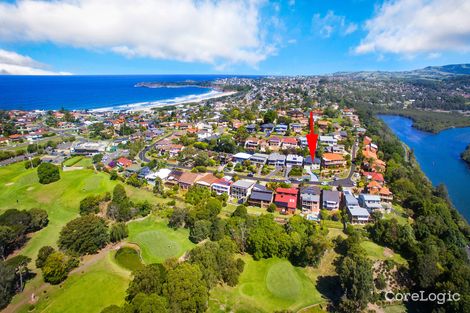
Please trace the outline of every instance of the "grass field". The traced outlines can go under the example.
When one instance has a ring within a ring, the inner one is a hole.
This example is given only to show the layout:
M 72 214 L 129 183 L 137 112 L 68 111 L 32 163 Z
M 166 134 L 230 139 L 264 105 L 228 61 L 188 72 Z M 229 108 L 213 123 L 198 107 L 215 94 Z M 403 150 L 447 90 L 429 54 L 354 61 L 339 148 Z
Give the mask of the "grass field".
M 133 271 L 139 269 L 143 267 L 140 257 L 137 250 L 133 248 L 129 247 L 122 247 L 115 253 L 114 257 L 116 261 L 117 264 L 123 267 L 128 270 Z
M 39 301 L 35 304 L 35 308 L 34 312 L 63 313 L 61 312 L 80 313 L 85 312 L 90 313 L 99 312 L 104 308 L 113 304 L 120 305 L 124 303 L 125 294 L 130 278 L 130 272 L 123 269 L 113 262 L 113 256 L 114 252 L 109 252 L 106 256 L 90 266 L 83 272 L 74 273 L 69 276 L 65 282 L 57 286 L 49 286 L 45 289 L 46 293 L 37 294 Z M 25 305 L 19 312 L 28 312 L 29 305 Z
M 139 221 L 130 222 L 128 225 L 129 233 L 128 241 L 136 244 L 140 247 L 142 258 L 146 264 L 163 262 L 166 259 L 172 257 L 180 257 L 195 245 L 188 240 L 189 232 L 187 229 L 179 229 L 173 230 L 167 226 L 167 221 L 153 217 L 149 217 Z
M 271 312 L 275 310 L 287 309 L 295 311 L 312 304 L 324 302 L 321 295 L 315 287 L 314 282 L 309 278 L 309 274 L 305 268 L 299 268 L 292 266 L 290 262 L 286 260 L 277 258 L 265 259 L 259 261 L 255 261 L 247 255 L 242 257 L 245 262 L 245 268 L 240 278 L 240 283 L 235 287 L 221 286 L 215 287 L 211 293 L 209 307 L 209 312 L 224 312 L 228 311 L 239 312 Z
M 363 241 L 362 243 L 361 241 L 361 245 L 366 251 L 368 256 L 373 260 L 385 260 L 389 259 L 394 261 L 399 264 L 407 264 L 407 262 L 401 255 L 383 247 L 371 241 Z
M 90 194 L 101 194 L 107 191 L 111 192 L 117 182 L 109 180 L 109 176 L 104 173 L 95 173 L 90 170 L 80 170 L 69 172 L 61 172 L 61 180 L 44 186 L 38 182 L 36 169 L 25 169 L 23 163 L 18 163 L 0 168 L 0 214 L 9 208 L 30 209 L 34 207 L 45 209 L 48 213 L 49 219 L 49 225 L 33 235 L 23 248 L 21 253 L 35 259 L 38 251 L 42 246 L 47 245 L 55 246 L 61 229 L 67 222 L 78 216 L 79 201 Z M 152 203 L 165 201 L 155 197 L 152 193 L 126 185 L 126 191 L 131 198 L 139 201 L 148 200 Z

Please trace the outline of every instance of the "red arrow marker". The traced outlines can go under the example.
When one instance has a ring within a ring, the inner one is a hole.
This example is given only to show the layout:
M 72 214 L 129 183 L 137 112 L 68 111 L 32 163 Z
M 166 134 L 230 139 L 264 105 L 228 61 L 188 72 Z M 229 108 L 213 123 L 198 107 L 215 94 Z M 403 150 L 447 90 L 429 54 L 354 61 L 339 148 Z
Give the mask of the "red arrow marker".
M 310 152 L 310 155 L 312 159 L 312 164 L 315 157 L 315 153 L 317 145 L 318 136 L 319 135 L 314 133 L 313 113 L 314 112 L 310 112 L 310 132 L 306 137 Z

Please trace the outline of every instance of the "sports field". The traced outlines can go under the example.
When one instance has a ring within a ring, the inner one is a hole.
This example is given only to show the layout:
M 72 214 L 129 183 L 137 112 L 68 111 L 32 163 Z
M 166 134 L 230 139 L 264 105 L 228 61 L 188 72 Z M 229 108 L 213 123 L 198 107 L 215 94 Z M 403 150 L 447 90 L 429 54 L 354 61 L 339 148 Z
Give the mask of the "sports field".
M 0 214 L 9 208 L 30 209 L 34 207 L 45 209 L 48 213 L 49 219 L 49 225 L 33 235 L 22 250 L 21 253 L 35 259 L 38 251 L 42 246 L 47 245 L 55 246 L 61 229 L 67 222 L 78 216 L 80 200 L 91 194 L 101 194 L 105 192 L 111 192 L 117 182 L 109 180 L 109 175 L 102 173 L 95 173 L 91 170 L 79 170 L 68 172 L 61 172 L 61 180 L 44 186 L 38 182 L 36 169 L 25 169 L 23 163 L 18 163 L 0 168 Z M 126 191 L 131 198 L 139 201 L 148 200 L 152 203 L 164 201 L 155 197 L 152 193 L 126 185 Z

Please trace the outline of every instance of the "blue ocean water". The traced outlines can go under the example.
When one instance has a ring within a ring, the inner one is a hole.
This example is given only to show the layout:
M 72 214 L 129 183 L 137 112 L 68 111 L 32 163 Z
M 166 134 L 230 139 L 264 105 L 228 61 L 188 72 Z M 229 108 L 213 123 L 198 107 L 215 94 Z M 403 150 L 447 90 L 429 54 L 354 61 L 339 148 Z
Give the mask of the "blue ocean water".
M 412 127 L 412 120 L 399 116 L 381 115 L 380 117 L 406 145 L 413 149 L 416 158 L 420 165 L 422 170 L 431 181 L 435 185 L 442 183 L 446 185 L 450 197 L 454 205 L 465 218 L 470 222 L 470 196 L 469 192 L 470 180 L 470 168 L 464 161 L 460 159 L 460 153 L 464 151 L 467 145 L 470 144 L 470 127 L 448 129 L 436 134 L 429 133 L 420 131 Z
M 159 88 L 133 87 L 140 82 L 179 82 L 188 80 L 197 81 L 207 81 L 230 76 L 216 75 L 162 75 L 96 76 L 11 76 L 5 75 L 0 77 L 0 109 L 9 110 L 13 109 L 30 110 L 44 110 L 65 108 L 70 110 L 77 109 L 91 109 L 146 102 L 151 102 L 186 97 L 201 95 L 211 92 L 209 88 L 188 87 L 170 88 L 163 87 Z

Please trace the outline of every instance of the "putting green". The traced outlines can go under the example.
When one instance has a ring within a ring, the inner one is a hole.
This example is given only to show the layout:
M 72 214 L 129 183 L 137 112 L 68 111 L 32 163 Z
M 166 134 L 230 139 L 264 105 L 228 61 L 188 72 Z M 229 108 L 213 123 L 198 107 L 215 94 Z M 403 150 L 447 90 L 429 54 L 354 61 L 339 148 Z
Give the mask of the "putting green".
M 250 255 L 246 255 L 241 258 L 245 261 L 245 267 L 243 272 L 240 277 L 238 285 L 234 287 L 222 286 L 218 286 L 211 291 L 209 307 L 209 312 L 221 312 L 225 311 L 244 312 L 272 312 L 278 310 L 289 310 L 296 311 L 304 307 L 314 304 L 325 302 L 316 288 L 314 282 L 309 278 L 307 269 L 303 268 L 295 267 L 287 260 L 278 258 L 264 259 L 255 262 Z
M 188 240 L 189 231 L 185 229 L 179 229 L 175 230 L 171 229 L 166 225 L 167 221 L 151 217 L 149 217 L 143 220 L 132 222 L 128 224 L 129 234 L 129 241 L 136 244 L 140 247 L 142 258 L 146 264 L 155 263 L 160 263 L 171 257 L 179 257 L 192 248 L 195 245 Z
M 301 279 L 290 262 L 286 261 L 273 264 L 269 269 L 267 274 L 266 281 L 267 289 L 275 296 L 280 298 L 293 299 L 297 298 L 302 288 L 302 284 Z

